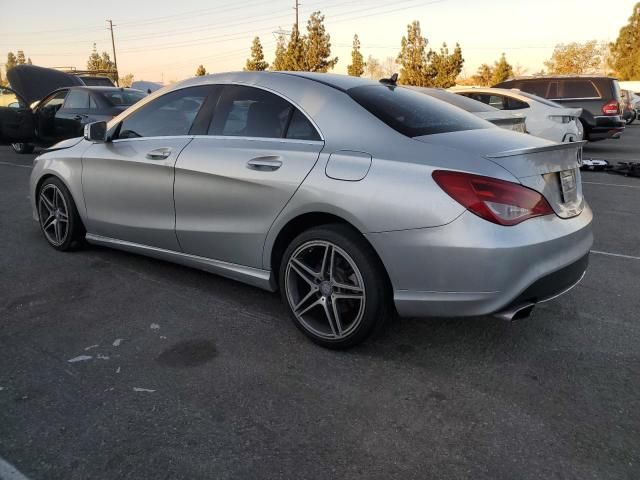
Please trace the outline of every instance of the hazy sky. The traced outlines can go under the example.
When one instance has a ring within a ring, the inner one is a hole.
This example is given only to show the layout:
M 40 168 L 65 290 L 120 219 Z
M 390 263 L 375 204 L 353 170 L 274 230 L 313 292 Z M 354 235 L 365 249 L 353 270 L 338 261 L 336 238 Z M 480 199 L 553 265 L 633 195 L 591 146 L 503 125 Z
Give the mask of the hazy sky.
M 131 73 L 139 80 L 177 80 L 192 76 L 200 63 L 210 72 L 242 69 L 253 37 L 260 35 L 268 62 L 273 59 L 276 30 L 289 30 L 294 20 L 293 0 L 238 0 L 234 2 L 215 0 L 143 0 L 102 2 L 34 0 L 16 1 L 0 0 L 0 63 L 5 61 L 7 52 L 23 49 L 35 64 L 55 67 L 74 66 L 82 70 L 95 41 L 99 51 L 105 50 L 111 53 L 111 43 L 105 20 L 113 18 L 120 75 Z M 320 10 L 326 15 L 325 23 L 333 44 L 333 53 L 340 59 L 335 71 L 344 74 L 349 61 L 353 33 L 360 35 L 363 56 L 373 55 L 381 60 L 396 56 L 408 23 L 417 18 L 433 49 L 443 42 L 461 44 L 466 61 L 464 73 L 473 74 L 480 63 L 492 63 L 504 51 L 511 64 L 524 66 L 532 73 L 539 70 L 557 43 L 593 40 L 613 41 L 631 13 L 636 0 L 609 0 L 604 10 L 602 0 L 403 0 L 392 2 L 385 0 L 301 0 L 300 15 L 301 31 L 311 11 Z

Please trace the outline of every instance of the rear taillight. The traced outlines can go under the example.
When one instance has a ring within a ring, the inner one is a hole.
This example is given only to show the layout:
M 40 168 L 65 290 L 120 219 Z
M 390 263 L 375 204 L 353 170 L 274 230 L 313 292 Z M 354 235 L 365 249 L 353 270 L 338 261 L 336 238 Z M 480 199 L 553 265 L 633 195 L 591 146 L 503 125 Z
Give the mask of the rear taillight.
M 617 101 L 616 100 L 612 100 L 602 106 L 602 111 L 604 115 L 618 115 L 619 113 L 619 105 Z
M 493 178 L 459 172 L 436 170 L 432 175 L 437 184 L 450 196 L 473 213 L 486 220 L 504 226 L 510 226 L 518 224 L 530 218 L 554 213 L 546 199 L 536 191 L 518 184 Z

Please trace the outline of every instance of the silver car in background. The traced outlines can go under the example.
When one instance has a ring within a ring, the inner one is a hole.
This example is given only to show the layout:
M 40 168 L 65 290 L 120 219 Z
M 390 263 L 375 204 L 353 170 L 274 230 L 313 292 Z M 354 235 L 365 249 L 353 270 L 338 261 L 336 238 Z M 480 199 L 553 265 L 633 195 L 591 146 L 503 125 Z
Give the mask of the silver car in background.
M 363 341 L 396 311 L 404 316 L 472 316 L 496 314 L 509 319 L 529 314 L 534 304 L 553 298 L 579 282 L 585 272 L 592 240 L 592 213 L 583 197 L 580 179 L 581 144 L 559 144 L 502 129 L 450 105 L 409 89 L 348 76 L 291 72 L 240 72 L 193 78 L 153 94 L 109 122 L 88 125 L 83 139 L 68 140 L 36 158 L 30 185 L 33 210 L 48 243 L 58 250 L 70 250 L 86 241 L 196 267 L 273 291 L 279 290 L 295 324 L 316 343 L 333 348 L 347 347 Z

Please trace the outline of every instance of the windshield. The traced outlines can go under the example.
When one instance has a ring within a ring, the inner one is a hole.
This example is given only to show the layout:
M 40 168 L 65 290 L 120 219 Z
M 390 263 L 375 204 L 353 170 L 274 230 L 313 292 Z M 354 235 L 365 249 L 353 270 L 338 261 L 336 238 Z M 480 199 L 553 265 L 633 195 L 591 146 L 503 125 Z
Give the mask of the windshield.
M 425 94 L 446 102 L 457 107 L 469 112 L 475 113 L 480 112 L 494 112 L 499 110 L 491 106 L 464 96 L 459 95 L 444 90 L 432 88 L 421 88 L 417 90 Z
M 140 100 L 147 95 L 143 92 L 135 90 L 115 90 L 113 91 L 105 91 L 101 92 L 104 97 L 114 106 L 128 106 L 132 105 Z
M 488 128 L 492 129 L 493 125 L 469 113 L 416 91 L 400 87 L 388 86 L 380 84 L 355 87 L 347 90 L 348 95 L 368 111 L 389 126 L 400 133 L 409 137 L 413 137 L 441 133 Z
M 558 108 L 565 108 L 560 104 L 532 94 L 524 91 L 518 91 L 518 94 L 533 100 L 544 104 L 551 107 Z

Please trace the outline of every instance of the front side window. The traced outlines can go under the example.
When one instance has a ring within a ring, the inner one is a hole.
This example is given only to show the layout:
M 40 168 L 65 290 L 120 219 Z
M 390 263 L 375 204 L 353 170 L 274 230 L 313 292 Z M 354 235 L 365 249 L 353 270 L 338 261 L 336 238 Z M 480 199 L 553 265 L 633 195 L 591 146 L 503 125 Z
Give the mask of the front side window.
M 188 135 L 193 123 L 209 92 L 209 86 L 197 86 L 170 92 L 152 101 L 123 120 L 119 130 L 118 139 L 131 138 Z
M 286 100 L 272 93 L 257 88 L 239 85 L 227 85 L 223 90 L 215 109 L 211 123 L 208 130 L 208 135 L 236 136 L 266 138 L 282 138 L 308 140 L 320 140 L 318 133 L 305 116 Z
M 493 125 L 469 113 L 411 89 L 381 85 L 366 85 L 352 88 L 346 91 L 350 97 L 369 112 L 390 127 L 404 135 L 411 137 L 433 134 L 487 128 L 492 128 Z
M 67 96 L 64 103 L 64 109 L 89 109 L 89 96 L 87 92 L 82 90 L 71 90 Z
M 61 107 L 64 102 L 67 93 L 66 89 L 62 91 L 58 92 L 44 102 L 42 106 L 43 109 L 52 110 L 56 111 Z

